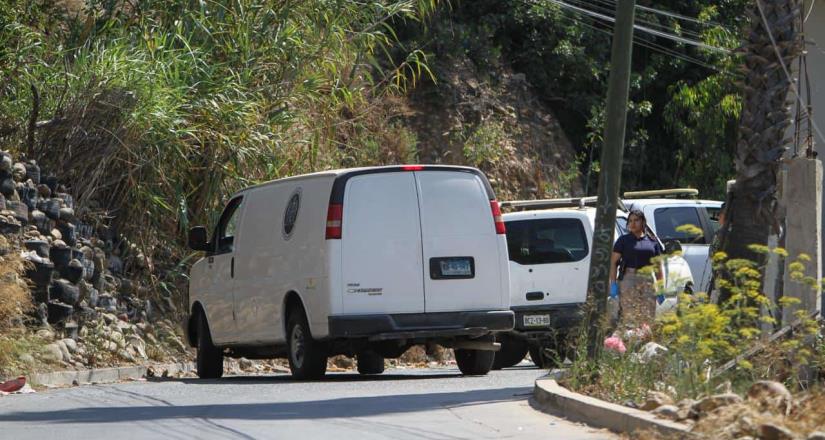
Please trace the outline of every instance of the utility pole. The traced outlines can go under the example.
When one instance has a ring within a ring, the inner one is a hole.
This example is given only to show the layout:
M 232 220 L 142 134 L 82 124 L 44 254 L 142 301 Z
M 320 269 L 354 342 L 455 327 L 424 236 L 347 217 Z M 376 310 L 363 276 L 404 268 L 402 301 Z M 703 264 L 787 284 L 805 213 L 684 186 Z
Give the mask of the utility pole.
M 600 348 L 606 324 L 606 309 L 609 286 L 609 269 L 614 239 L 616 211 L 618 206 L 618 199 L 625 137 L 627 109 L 632 52 L 632 46 L 635 0 L 618 0 L 616 4 L 616 19 L 614 25 L 604 136 L 604 144 L 601 157 L 601 169 L 598 185 L 598 198 L 594 230 L 588 288 L 588 297 L 590 304 L 586 323 L 588 327 L 588 355 L 593 357 Z

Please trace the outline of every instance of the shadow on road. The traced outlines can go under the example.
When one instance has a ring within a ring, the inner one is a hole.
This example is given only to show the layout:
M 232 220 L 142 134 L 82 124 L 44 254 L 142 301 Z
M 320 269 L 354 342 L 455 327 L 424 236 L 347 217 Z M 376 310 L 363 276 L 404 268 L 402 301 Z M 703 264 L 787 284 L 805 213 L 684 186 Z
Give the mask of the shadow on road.
M 0 422 L 37 422 L 62 424 L 77 423 L 113 423 L 166 420 L 171 419 L 209 418 L 227 420 L 306 420 L 355 417 L 417 412 L 447 408 L 452 408 L 525 399 L 525 393 L 530 391 L 530 387 L 514 387 L 509 388 L 443 393 L 357 397 L 289 402 L 195 405 L 176 406 L 159 400 L 157 405 L 114 407 L 90 407 L 52 411 L 13 412 L 0 415 Z
M 209 384 L 213 385 L 217 384 L 234 385 L 241 382 L 246 383 L 313 383 L 334 382 L 338 383 L 347 382 L 368 382 L 387 381 L 410 380 L 428 380 L 460 377 L 460 374 L 454 373 L 446 373 L 419 375 L 401 374 L 391 374 L 369 375 L 363 376 L 357 373 L 329 373 L 319 380 L 305 381 L 294 380 L 289 373 L 277 373 L 268 375 L 258 375 L 226 376 L 220 379 L 211 379 L 160 377 L 150 378 L 146 380 L 153 382 L 177 382 L 196 385 L 201 384 Z

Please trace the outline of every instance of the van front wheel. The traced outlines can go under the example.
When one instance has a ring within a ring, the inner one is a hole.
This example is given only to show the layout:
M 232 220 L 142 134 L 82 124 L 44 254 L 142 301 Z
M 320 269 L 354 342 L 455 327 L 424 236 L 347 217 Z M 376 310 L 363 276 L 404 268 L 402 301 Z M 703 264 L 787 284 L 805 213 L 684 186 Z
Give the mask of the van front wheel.
M 206 318 L 201 311 L 197 317 L 197 353 L 196 364 L 198 377 L 204 379 L 211 379 L 220 378 L 223 373 L 223 352 L 213 344 L 210 332 Z
M 323 344 L 313 339 L 305 316 L 302 310 L 296 308 L 292 310 L 288 317 L 287 326 L 288 360 L 292 376 L 297 380 L 312 379 L 318 379 L 324 376 L 327 365 L 327 355 Z
M 458 367 L 462 374 L 467 375 L 486 375 L 492 368 L 495 355 L 495 351 L 485 350 L 463 349 L 455 349 L 455 357 Z

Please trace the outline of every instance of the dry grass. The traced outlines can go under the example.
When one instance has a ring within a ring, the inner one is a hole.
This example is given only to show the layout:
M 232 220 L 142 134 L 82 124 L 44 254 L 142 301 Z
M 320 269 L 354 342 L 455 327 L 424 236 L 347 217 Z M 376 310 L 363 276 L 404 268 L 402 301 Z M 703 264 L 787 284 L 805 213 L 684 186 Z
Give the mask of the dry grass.
M 428 354 L 426 347 L 421 345 L 415 345 L 408 350 L 397 360 L 403 364 L 412 364 L 416 365 L 421 364 L 425 364 L 432 361 L 442 363 L 454 359 L 453 351 L 438 345 L 434 345 Z
M 786 416 L 782 414 L 760 411 L 757 404 L 747 401 L 743 403 L 719 408 L 697 422 L 692 431 L 697 439 L 731 440 L 742 438 L 759 438 L 758 429 L 763 424 L 771 424 L 789 429 L 798 438 L 805 438 L 812 433 L 818 431 L 825 431 L 825 419 L 822 415 L 822 408 L 825 404 L 825 391 L 820 390 L 804 394 L 795 399 L 796 403 L 793 410 Z M 637 440 L 652 440 L 668 438 L 654 431 L 635 432 L 631 435 L 626 434 L 621 438 Z
M 22 277 L 24 269 L 24 263 L 19 254 L 13 252 L 7 255 L 0 256 L 0 335 L 8 331 L 18 323 L 24 314 L 31 310 L 33 306 L 29 289 Z M 0 236 L 0 240 L 6 240 L 4 237 Z
M 27 375 L 33 372 L 47 370 L 51 368 L 52 362 L 44 361 L 41 355 L 44 347 L 48 342 L 20 328 L 16 328 L 0 334 L 0 378 L 7 377 L 15 377 L 21 375 Z
M 25 314 L 31 310 L 33 305 L 29 289 L 23 278 L 24 263 L 17 251 L 13 251 L 9 254 L 0 256 L 0 377 L 20 374 L 32 371 L 36 365 L 31 361 L 36 358 L 24 356 L 25 354 L 36 355 L 41 349 L 44 342 L 26 331 L 21 325 Z M 8 248 L 8 240 L 0 235 L 0 248 Z
M 812 432 L 825 430 L 825 419 L 822 415 L 822 408 L 825 404 L 825 393 L 821 390 L 804 394 L 797 398 L 795 408 L 787 415 L 760 411 L 756 405 L 750 402 L 723 407 L 713 412 L 706 417 L 698 421 L 693 431 L 702 438 L 727 439 L 734 439 L 746 436 L 756 437 L 759 426 L 766 423 L 782 426 L 794 432 L 797 437 L 806 438 Z

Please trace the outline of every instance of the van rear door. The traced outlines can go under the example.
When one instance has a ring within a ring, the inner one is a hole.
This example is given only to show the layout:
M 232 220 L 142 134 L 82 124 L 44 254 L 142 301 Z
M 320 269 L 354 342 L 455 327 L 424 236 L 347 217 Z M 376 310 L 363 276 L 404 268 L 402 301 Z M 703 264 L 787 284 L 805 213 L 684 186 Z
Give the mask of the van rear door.
M 589 261 L 590 225 L 585 223 L 587 219 L 584 215 L 557 213 L 553 218 L 536 218 L 506 221 L 508 246 L 512 277 L 511 286 L 513 305 L 538 305 L 583 303 L 586 299 Z M 535 325 L 545 325 L 542 321 Z M 525 322 L 525 327 L 532 324 Z
M 509 308 L 506 244 L 503 234 L 497 234 L 491 208 L 490 197 L 480 176 L 471 172 L 441 170 L 435 171 L 415 171 L 419 195 L 424 271 L 425 308 L 427 312 L 504 309 Z
M 420 313 L 425 311 L 419 207 L 414 173 L 410 172 L 380 172 L 353 176 L 347 180 L 343 203 L 342 252 L 343 284 L 342 288 L 344 313 L 355 314 L 382 313 Z

